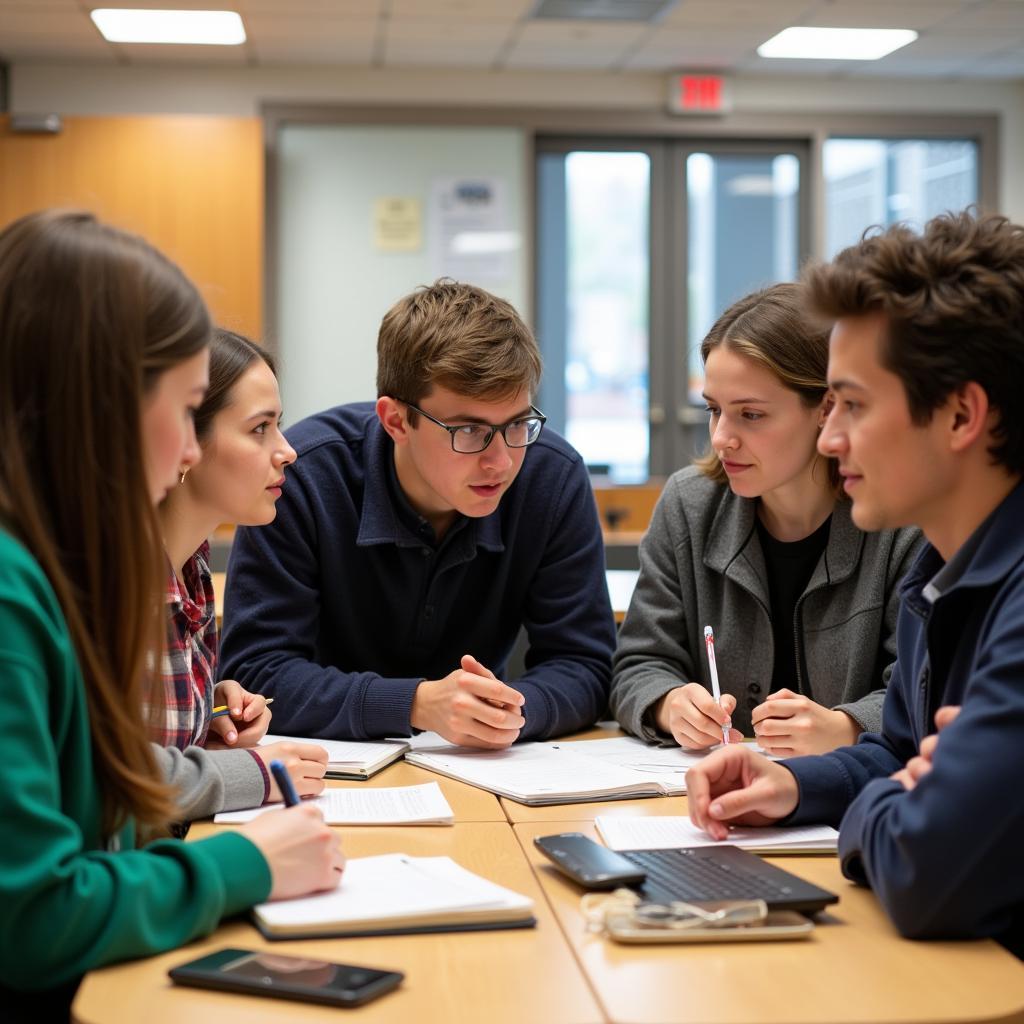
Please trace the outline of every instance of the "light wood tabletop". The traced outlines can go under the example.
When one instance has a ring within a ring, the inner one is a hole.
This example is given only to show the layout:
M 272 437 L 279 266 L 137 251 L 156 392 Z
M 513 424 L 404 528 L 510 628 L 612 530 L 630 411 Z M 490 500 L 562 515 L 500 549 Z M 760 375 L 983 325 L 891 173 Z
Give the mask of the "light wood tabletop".
M 512 826 L 609 1020 L 634 1024 L 754 1024 L 835 1024 L 994 1021 L 1024 1020 L 1024 965 L 994 942 L 911 942 L 898 937 L 872 893 L 843 880 L 836 857 L 789 857 L 773 859 L 781 866 L 839 895 L 841 901 L 822 917 L 808 941 L 698 945 L 622 945 L 588 931 L 580 909 L 581 889 L 556 871 L 534 846 L 533 837 L 559 831 L 578 831 L 597 837 L 591 822 L 525 822 Z
M 227 945 L 247 949 L 272 949 L 275 953 L 405 971 L 406 978 L 399 990 L 365 1006 L 345 1011 L 346 1019 L 377 1024 L 457 1022 L 496 1024 L 534 1022 L 601 1022 L 603 1016 L 508 823 L 459 823 L 452 827 L 344 829 L 344 846 L 350 858 L 397 851 L 424 856 L 449 855 L 466 868 L 534 899 L 538 927 L 530 929 L 361 938 L 308 940 L 268 943 L 249 923 L 237 920 L 220 926 L 210 937 L 164 955 L 98 970 L 85 977 L 74 1004 L 74 1018 L 82 1024 L 180 1024 L 214 1019 L 219 1024 L 251 1024 L 338 1019 L 336 1008 L 178 987 L 168 980 L 167 969 Z M 192 830 L 199 837 L 217 826 L 199 825 Z

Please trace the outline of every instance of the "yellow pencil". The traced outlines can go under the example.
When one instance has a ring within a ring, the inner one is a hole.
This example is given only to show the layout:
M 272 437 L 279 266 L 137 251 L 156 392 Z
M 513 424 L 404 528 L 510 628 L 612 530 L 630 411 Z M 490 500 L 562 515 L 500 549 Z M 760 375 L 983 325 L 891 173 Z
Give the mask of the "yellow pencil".
M 230 714 L 230 709 L 225 705 L 214 708 L 211 714 L 211 718 L 221 717 Z M 274 698 L 271 698 L 266 701 L 266 705 L 268 706 L 273 703 Z

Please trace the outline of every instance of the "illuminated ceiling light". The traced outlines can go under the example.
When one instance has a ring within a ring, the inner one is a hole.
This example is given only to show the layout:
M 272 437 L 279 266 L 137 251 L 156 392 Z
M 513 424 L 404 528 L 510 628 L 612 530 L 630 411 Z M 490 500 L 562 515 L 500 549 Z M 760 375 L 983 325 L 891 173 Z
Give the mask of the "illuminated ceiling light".
M 821 27 L 789 27 L 756 48 L 757 54 L 766 58 L 810 59 L 817 60 L 877 60 L 918 39 L 918 33 L 908 29 L 872 29 Z
M 247 39 L 239 13 L 231 11 L 207 10 L 157 10 L 100 8 L 91 12 L 92 19 L 106 40 L 117 43 L 228 45 L 239 45 Z

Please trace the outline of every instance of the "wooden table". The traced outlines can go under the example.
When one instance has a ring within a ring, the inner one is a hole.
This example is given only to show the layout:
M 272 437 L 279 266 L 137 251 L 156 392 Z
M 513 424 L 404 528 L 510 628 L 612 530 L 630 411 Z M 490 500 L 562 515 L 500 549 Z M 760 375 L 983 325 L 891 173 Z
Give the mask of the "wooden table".
M 608 1019 L 633 1024 L 736 1024 L 741 1021 L 762 1024 L 858 1024 L 871 1021 L 902 1022 L 1006 1021 L 1024 1019 L 1024 966 L 994 942 L 910 942 L 899 938 L 870 891 L 857 888 L 842 878 L 836 857 L 795 857 L 773 858 L 783 867 L 839 894 L 840 903 L 823 916 L 809 941 L 716 945 L 631 946 L 618 944 L 590 932 L 580 912 L 580 889 L 550 866 L 533 845 L 533 837 L 557 831 L 581 831 L 596 838 L 594 826 L 568 816 L 562 821 L 528 822 L 512 826 Z
M 352 857 L 399 851 L 423 856 L 450 855 L 466 868 L 535 899 L 536 929 L 362 938 L 309 940 L 267 943 L 249 923 L 240 920 L 223 925 L 210 937 L 164 955 L 94 971 L 86 977 L 74 1003 L 74 1018 L 84 1024 L 135 1022 L 146 1024 L 186 1024 L 214 1020 L 219 1024 L 254 1024 L 338 1020 L 339 1010 L 300 1003 L 183 988 L 171 984 L 166 973 L 170 967 L 227 945 L 404 971 L 407 976 L 400 989 L 364 1007 L 345 1011 L 345 1019 L 378 1024 L 424 1024 L 435 1021 L 498 1024 L 601 1021 L 605 1020 L 508 824 L 483 822 L 444 827 L 345 829 L 345 851 Z M 197 825 L 193 831 L 199 836 L 218 826 Z
M 392 786 L 438 781 L 459 822 L 454 827 L 344 828 L 345 850 L 352 857 L 400 851 L 415 855 L 450 855 L 465 867 L 535 899 L 538 928 L 529 930 L 267 943 L 244 919 L 226 923 L 207 939 L 152 959 L 97 970 L 86 977 L 74 1004 L 75 1019 L 87 1024 L 174 1024 L 213 1017 L 221 1024 L 327 1020 L 338 1011 L 301 1004 L 176 988 L 166 979 L 167 968 L 226 945 L 402 970 L 408 975 L 400 991 L 348 1013 L 365 1022 L 431 1024 L 435 1022 L 612 1022 L 616 1024 L 807 1024 L 822 1021 L 838 1024 L 1024 1021 L 1024 966 L 994 942 L 909 942 L 898 937 L 872 893 L 844 881 L 834 857 L 778 857 L 780 865 L 840 895 L 809 941 L 726 945 L 625 946 L 588 932 L 579 910 L 580 890 L 552 868 L 533 846 L 533 837 L 567 830 L 593 835 L 596 815 L 687 814 L 686 797 L 656 798 L 530 808 L 401 762 L 366 782 L 331 782 L 339 786 Z M 579 741 L 622 734 L 605 726 L 577 735 Z M 200 836 L 219 826 L 197 824 L 191 835 Z

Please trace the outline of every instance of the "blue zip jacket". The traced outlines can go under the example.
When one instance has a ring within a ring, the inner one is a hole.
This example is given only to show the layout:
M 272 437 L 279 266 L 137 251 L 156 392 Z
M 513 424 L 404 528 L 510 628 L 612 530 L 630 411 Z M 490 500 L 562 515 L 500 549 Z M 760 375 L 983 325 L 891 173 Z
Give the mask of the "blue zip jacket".
M 273 730 L 281 734 L 356 739 L 408 735 L 413 694 L 421 680 L 441 678 L 459 667 L 460 656 L 470 652 L 501 679 L 520 628 L 525 626 L 529 641 L 525 675 L 508 682 L 525 695 L 523 740 L 546 738 L 590 726 L 605 712 L 615 631 L 605 579 L 603 539 L 587 472 L 579 454 L 549 429 L 527 450 L 521 470 L 493 514 L 477 519 L 458 517 L 439 546 L 399 492 L 393 466 L 393 442 L 380 425 L 371 402 L 336 407 L 300 422 L 287 435 L 299 457 L 290 470 L 272 525 L 238 530 L 231 553 L 219 674 L 275 699 Z
M 914 938 L 995 938 L 1024 958 L 1024 559 L 1024 484 L 1019 484 L 990 516 L 959 578 L 931 604 L 922 591 L 944 564 L 934 547 L 926 546 L 905 580 L 897 626 L 897 661 L 885 699 L 881 734 L 864 734 L 858 744 L 818 757 L 795 758 L 785 762 L 797 778 L 801 801 L 790 823 L 820 821 L 840 825 L 839 852 L 845 876 L 872 887 L 901 934 Z M 961 714 L 941 734 L 932 769 L 911 792 L 888 778 L 918 752 L 921 740 L 932 731 L 935 709 L 947 704 L 962 705 Z

